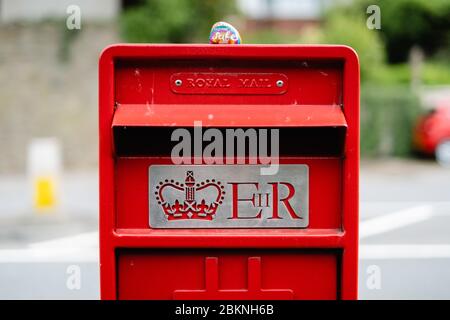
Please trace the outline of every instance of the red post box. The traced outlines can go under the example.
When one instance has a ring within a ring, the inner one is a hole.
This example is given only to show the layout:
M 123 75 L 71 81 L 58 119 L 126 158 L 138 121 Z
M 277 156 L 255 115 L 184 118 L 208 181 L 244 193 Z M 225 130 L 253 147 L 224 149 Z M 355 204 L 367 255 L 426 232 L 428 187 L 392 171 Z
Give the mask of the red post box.
M 359 127 L 359 68 L 357 56 L 351 48 L 341 46 L 253 45 L 115 45 L 106 49 L 100 59 L 99 111 L 100 133 L 100 253 L 101 297 L 105 299 L 357 299 Z

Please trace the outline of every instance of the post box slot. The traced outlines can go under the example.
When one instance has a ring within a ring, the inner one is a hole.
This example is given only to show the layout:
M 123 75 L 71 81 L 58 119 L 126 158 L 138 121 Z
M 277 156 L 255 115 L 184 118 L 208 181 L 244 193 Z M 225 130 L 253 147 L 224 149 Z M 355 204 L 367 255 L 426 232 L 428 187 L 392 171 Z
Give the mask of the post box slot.
M 121 105 L 116 110 L 113 121 L 114 143 L 116 155 L 123 157 L 156 156 L 168 156 L 176 142 L 171 141 L 172 132 L 177 128 L 187 128 L 194 138 L 194 123 L 201 122 L 203 132 L 209 128 L 218 128 L 226 140 L 226 130 L 241 128 L 245 131 L 249 128 L 257 129 L 279 129 L 279 148 L 280 156 L 310 155 L 315 156 L 340 156 L 343 152 L 347 123 L 341 107 L 336 105 L 324 106 L 308 106 L 274 105 L 267 106 L 255 105 L 194 106 L 186 105 Z M 267 116 L 268 112 L 276 111 L 273 116 Z M 266 140 L 270 141 L 270 135 Z M 207 145 L 208 141 L 202 144 Z

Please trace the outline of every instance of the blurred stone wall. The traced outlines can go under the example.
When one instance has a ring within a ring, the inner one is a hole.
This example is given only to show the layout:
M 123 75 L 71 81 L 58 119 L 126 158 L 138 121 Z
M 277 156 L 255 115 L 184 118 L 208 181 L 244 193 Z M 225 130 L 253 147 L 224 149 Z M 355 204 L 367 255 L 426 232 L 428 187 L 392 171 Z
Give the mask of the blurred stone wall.
M 0 173 L 17 173 L 26 171 L 27 144 L 34 137 L 58 137 L 61 143 L 63 151 L 64 167 L 69 170 L 95 168 L 97 164 L 97 156 L 98 136 L 97 132 L 98 58 L 102 49 L 109 44 L 119 42 L 116 23 L 83 24 L 81 30 L 71 31 L 66 28 L 65 21 L 57 21 L 34 24 L 0 24 Z

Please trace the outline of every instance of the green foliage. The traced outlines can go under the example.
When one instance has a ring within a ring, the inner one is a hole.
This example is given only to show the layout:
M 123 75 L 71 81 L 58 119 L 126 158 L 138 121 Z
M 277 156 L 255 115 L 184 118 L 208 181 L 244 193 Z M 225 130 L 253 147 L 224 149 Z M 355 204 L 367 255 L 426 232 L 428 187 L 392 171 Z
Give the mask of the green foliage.
M 381 10 L 381 32 L 384 38 L 387 47 L 388 57 L 390 62 L 400 62 L 407 61 L 408 57 L 409 51 L 414 45 L 420 46 L 426 53 L 431 54 L 435 53 L 438 49 L 450 46 L 450 1 L 445 0 L 360 0 L 358 5 L 353 7 L 364 12 L 368 5 L 374 4 L 379 6 Z
M 361 102 L 361 154 L 365 156 L 407 156 L 411 154 L 411 147 L 412 133 L 415 122 L 420 112 L 419 100 L 411 91 L 408 86 L 379 86 L 367 85 L 362 87 Z
M 287 34 L 281 34 L 272 29 L 263 29 L 256 32 L 246 34 L 244 39 L 245 43 L 252 44 L 286 44 L 290 43 L 291 44 L 299 42 L 299 38 L 297 35 Z
M 406 63 L 401 64 L 385 65 L 380 67 L 374 75 L 372 83 L 381 83 L 384 85 L 395 85 L 400 84 L 409 85 L 411 82 L 411 72 L 410 65 Z M 450 85 L 450 63 L 447 63 L 439 61 L 427 61 L 422 65 L 421 80 L 422 85 Z
M 228 15 L 234 11 L 234 2 L 229 0 L 145 0 L 142 4 L 126 10 L 121 17 L 121 28 L 123 37 L 128 41 L 133 42 L 143 42 L 160 43 L 164 42 L 173 43 L 193 42 L 198 41 L 204 42 L 207 41 L 212 24 L 220 20 L 224 19 L 224 15 Z
M 369 80 L 373 78 L 376 73 L 383 64 L 384 60 L 384 46 L 377 32 L 367 28 L 363 15 L 355 15 L 350 17 L 337 10 L 332 13 L 327 17 L 323 31 L 323 38 L 322 42 L 329 44 L 342 44 L 350 46 L 355 49 L 358 54 L 360 62 L 362 80 Z
M 385 85 L 399 85 L 397 84 L 405 85 L 409 85 L 411 82 L 411 73 L 410 66 L 405 63 L 400 64 L 390 65 L 384 65 L 377 69 L 377 71 L 374 75 L 372 83 L 379 83 Z
M 440 85 L 445 84 L 450 85 L 450 63 L 428 62 L 424 64 L 422 79 L 423 84 L 428 85 Z

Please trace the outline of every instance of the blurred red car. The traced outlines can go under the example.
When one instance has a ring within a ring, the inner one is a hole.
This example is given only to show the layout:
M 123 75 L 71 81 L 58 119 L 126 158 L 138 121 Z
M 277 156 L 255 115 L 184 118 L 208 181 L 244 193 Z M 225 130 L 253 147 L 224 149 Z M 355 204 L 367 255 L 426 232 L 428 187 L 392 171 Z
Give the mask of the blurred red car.
M 416 150 L 424 154 L 431 155 L 435 155 L 437 161 L 444 166 L 450 166 L 450 103 L 439 105 L 436 109 L 421 117 L 420 117 L 415 128 L 413 138 L 413 143 Z

